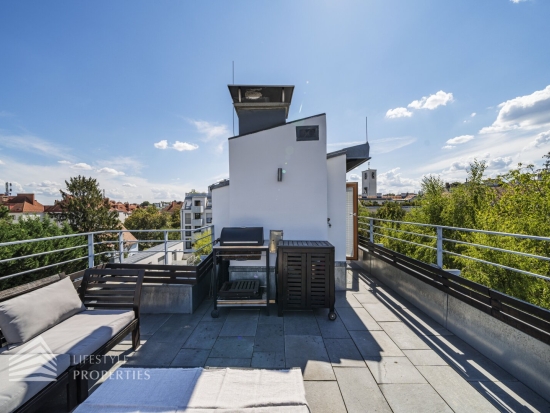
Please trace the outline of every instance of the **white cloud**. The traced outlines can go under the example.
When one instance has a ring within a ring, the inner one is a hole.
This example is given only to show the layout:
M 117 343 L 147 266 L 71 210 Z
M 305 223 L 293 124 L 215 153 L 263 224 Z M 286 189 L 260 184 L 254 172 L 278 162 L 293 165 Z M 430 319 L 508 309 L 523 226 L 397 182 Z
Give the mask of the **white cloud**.
M 66 165 L 70 165 L 73 164 L 69 161 L 65 160 L 61 160 L 57 162 L 60 164 Z
M 161 141 L 154 143 L 154 147 L 160 149 L 167 149 L 168 145 L 168 144 L 167 140 L 161 140 Z
M 60 195 L 60 190 L 62 186 L 61 184 L 47 180 L 38 183 L 32 182 L 26 185 L 26 187 L 31 188 L 32 192 L 36 194 L 47 195 L 52 196 L 56 196 Z
M 489 169 L 498 170 L 506 169 L 510 167 L 513 161 L 512 157 L 508 156 L 506 157 L 497 157 L 489 160 L 487 164 L 487 168 Z
M 470 162 L 468 161 L 455 161 L 453 162 L 452 162 L 450 167 L 448 171 L 451 172 L 458 171 L 462 170 L 465 171 L 469 168 Z
M 68 158 L 72 158 L 68 154 L 69 150 L 68 148 L 61 146 L 31 135 L 0 135 L 0 145 L 9 148 L 21 151 L 30 152 L 44 156 Z
M 531 148 L 538 148 L 544 144 L 550 144 L 550 130 L 548 131 L 539 133 L 536 138 L 527 145 L 523 150 L 527 150 Z
M 386 118 L 391 119 L 406 117 L 410 117 L 412 116 L 412 112 L 408 111 L 406 108 L 402 107 L 398 107 L 398 108 L 388 110 L 386 114 Z
M 528 0 L 510 0 L 511 2 L 515 4 L 519 4 L 519 3 L 527 1 Z
M 380 188 L 379 191 L 382 192 L 412 192 L 416 190 L 420 187 L 420 182 L 415 179 L 403 177 L 401 172 L 399 172 L 400 168 L 396 167 L 384 173 L 378 173 L 378 184 Z
M 172 148 L 178 151 L 190 151 L 198 149 L 199 146 L 195 144 L 184 142 L 176 141 L 172 146 Z
M 104 167 L 99 169 L 98 168 L 97 172 L 102 173 L 111 174 L 109 175 L 116 176 L 125 175 L 125 173 L 121 171 L 118 171 L 112 168 L 106 167 Z
M 128 187 L 136 188 L 137 186 L 136 184 L 128 183 L 124 183 L 123 186 Z
M 18 193 L 23 193 L 25 192 L 23 186 L 19 183 L 14 181 L 10 181 L 8 178 L 8 183 L 9 181 L 12 185 L 12 195 L 14 195 Z M 7 181 L 0 180 L 0 190 L 2 190 L 2 194 L 5 187 L 5 182 Z
M 0 165 L 3 165 L 4 163 L 1 159 L 0 161 Z
M 167 201 L 181 199 L 181 196 L 178 194 L 165 189 L 152 189 L 154 199 L 158 199 Z
M 443 149 L 445 149 L 449 150 L 455 148 L 455 146 L 451 145 L 446 145 L 441 148 Z
M 196 128 L 198 132 L 202 135 L 202 139 L 206 142 L 219 139 L 220 138 L 226 138 L 230 136 L 229 128 L 224 124 L 220 124 L 199 120 L 189 120 Z
M 0 112 L 0 117 L 14 117 L 15 115 L 13 113 L 3 110 L 1 111 Z
M 358 181 L 362 178 L 359 175 L 355 174 L 351 174 L 349 177 L 349 179 L 354 181 Z
M 433 110 L 440 106 L 444 106 L 448 103 L 453 102 L 454 98 L 452 93 L 447 93 L 441 90 L 427 97 L 423 97 L 419 100 L 415 100 L 408 105 L 409 108 L 416 109 L 424 109 Z
M 550 125 L 550 85 L 544 89 L 537 91 L 529 95 L 522 96 L 509 100 L 498 105 L 500 109 L 497 118 L 491 126 L 482 128 L 480 133 L 485 134 L 521 129 L 526 130 L 530 130 Z
M 70 168 L 74 169 L 87 170 L 91 170 L 92 168 L 91 166 L 85 163 L 77 163 L 70 166 L 72 167 Z
M 463 135 L 448 140 L 445 142 L 449 145 L 453 145 L 462 144 L 470 141 L 474 139 L 474 136 L 472 135 Z

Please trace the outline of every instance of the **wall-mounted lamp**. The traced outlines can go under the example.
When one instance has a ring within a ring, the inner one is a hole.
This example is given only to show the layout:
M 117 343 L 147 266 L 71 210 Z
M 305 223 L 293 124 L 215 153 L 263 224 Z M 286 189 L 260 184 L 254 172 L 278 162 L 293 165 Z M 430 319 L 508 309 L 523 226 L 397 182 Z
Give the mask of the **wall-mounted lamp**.
M 277 180 L 280 182 L 282 181 L 283 175 L 283 170 L 282 168 L 278 168 L 277 176 Z
M 327 223 L 329 227 L 330 229 L 332 225 L 330 222 L 330 218 L 327 218 Z

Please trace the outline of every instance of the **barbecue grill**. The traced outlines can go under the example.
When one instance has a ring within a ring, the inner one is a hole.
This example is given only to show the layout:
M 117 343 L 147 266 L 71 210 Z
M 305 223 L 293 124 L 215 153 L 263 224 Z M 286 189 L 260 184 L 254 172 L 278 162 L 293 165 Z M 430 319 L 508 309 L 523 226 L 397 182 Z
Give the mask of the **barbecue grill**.
M 263 227 L 224 227 L 221 232 L 218 245 L 213 247 L 214 264 L 217 270 L 213 272 L 214 309 L 210 315 L 216 319 L 219 315 L 218 307 L 232 307 L 265 306 L 267 311 L 269 300 L 269 246 L 264 241 L 264 232 Z M 265 251 L 266 281 L 265 285 L 258 285 L 259 281 L 251 282 L 247 280 L 237 280 L 229 281 L 228 266 L 227 260 L 260 260 Z M 220 282 L 223 283 L 220 289 Z

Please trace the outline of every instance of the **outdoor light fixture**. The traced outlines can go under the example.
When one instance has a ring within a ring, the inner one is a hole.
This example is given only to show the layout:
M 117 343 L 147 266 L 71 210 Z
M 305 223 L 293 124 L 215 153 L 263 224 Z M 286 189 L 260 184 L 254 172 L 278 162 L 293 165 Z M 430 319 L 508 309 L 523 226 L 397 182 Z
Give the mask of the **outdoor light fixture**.
M 280 183 L 282 180 L 283 176 L 283 172 L 284 172 L 282 168 L 278 168 L 277 177 L 277 179 Z

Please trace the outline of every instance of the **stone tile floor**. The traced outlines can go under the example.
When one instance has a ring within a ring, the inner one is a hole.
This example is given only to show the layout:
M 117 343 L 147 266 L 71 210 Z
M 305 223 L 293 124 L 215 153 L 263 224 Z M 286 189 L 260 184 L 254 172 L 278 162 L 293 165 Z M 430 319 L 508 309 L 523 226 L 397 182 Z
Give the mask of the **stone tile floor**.
M 167 314 L 143 314 L 141 327 L 142 346 L 133 353 L 128 340 L 113 349 L 111 355 L 126 356 L 127 361 L 111 367 L 196 367 L 200 366 L 219 367 L 280 368 L 300 367 L 303 372 L 307 399 L 313 413 L 362 412 L 550 412 L 550 404 L 498 366 L 406 301 L 361 270 L 347 269 L 353 273 L 353 282 L 348 291 L 337 292 L 336 299 L 337 320 L 328 321 L 327 310 L 285 313 L 284 317 L 277 317 L 275 307 L 271 308 L 271 316 L 266 316 L 265 310 L 220 309 L 220 318 L 211 319 L 212 302 L 206 300 L 193 315 Z

